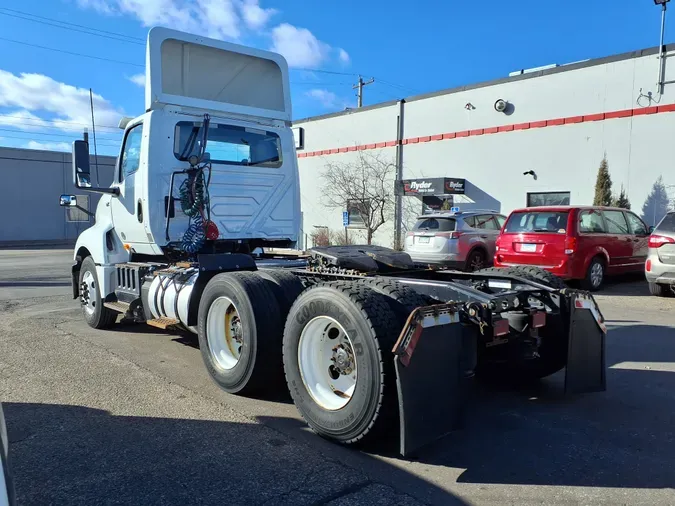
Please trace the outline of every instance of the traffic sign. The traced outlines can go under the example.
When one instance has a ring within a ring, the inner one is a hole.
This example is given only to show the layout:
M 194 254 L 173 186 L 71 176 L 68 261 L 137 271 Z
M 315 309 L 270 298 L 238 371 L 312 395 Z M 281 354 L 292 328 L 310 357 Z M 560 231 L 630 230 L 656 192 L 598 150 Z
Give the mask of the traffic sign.
M 349 226 L 349 214 L 347 211 L 343 211 L 343 226 L 345 227 Z

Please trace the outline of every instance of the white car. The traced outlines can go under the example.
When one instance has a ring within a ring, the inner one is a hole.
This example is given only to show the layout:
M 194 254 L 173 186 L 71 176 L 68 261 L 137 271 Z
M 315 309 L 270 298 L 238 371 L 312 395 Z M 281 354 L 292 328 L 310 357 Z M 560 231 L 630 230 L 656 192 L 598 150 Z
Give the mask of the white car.
M 12 506 L 15 504 L 13 486 L 10 473 L 8 459 L 8 439 L 4 416 L 1 403 L 0 406 L 0 476 L 0 506 Z

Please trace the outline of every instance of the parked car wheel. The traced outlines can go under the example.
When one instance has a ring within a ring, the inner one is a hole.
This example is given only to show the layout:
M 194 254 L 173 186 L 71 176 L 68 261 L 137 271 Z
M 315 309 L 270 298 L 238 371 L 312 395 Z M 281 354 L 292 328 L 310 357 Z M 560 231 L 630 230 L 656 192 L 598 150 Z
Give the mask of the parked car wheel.
M 605 261 L 599 257 L 594 257 L 591 261 L 587 271 L 586 276 L 582 282 L 582 286 L 589 291 L 598 291 L 604 282 L 605 272 Z
M 484 252 L 479 249 L 474 249 L 469 255 L 467 259 L 466 264 L 465 270 L 469 272 L 473 272 L 481 269 L 485 267 L 486 261 L 486 256 Z
M 663 297 L 667 297 L 675 295 L 672 288 L 667 285 L 655 283 L 648 283 L 650 293 L 655 296 Z

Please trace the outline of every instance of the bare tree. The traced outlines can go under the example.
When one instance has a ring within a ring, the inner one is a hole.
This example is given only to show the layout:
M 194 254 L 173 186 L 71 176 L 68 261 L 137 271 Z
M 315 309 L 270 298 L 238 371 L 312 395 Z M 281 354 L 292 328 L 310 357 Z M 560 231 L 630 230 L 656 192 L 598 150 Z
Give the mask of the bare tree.
M 356 244 L 355 238 L 353 233 L 346 234 L 342 231 L 330 231 L 330 241 L 332 245 L 342 246 L 347 245 L 351 245 Z
M 321 175 L 324 182 L 323 190 L 327 200 L 327 206 L 347 211 L 359 218 L 366 232 L 367 243 L 371 245 L 373 233 L 377 230 L 393 216 L 395 203 L 394 198 L 394 184 L 396 169 L 394 161 L 387 158 L 381 153 L 367 153 L 363 151 L 358 151 L 356 160 L 349 162 L 327 162 L 324 171 Z
M 328 227 L 321 227 L 316 229 L 310 233 L 310 237 L 312 242 L 312 247 L 323 247 L 330 246 L 330 233 Z

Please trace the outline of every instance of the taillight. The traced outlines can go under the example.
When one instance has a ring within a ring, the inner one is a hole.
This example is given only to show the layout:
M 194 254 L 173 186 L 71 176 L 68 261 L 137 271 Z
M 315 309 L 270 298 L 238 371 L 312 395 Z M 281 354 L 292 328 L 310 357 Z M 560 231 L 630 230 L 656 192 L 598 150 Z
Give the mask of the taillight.
M 444 232 L 436 233 L 435 236 L 440 237 L 452 239 L 457 239 L 462 235 L 462 231 L 454 231 L 452 232 Z
M 648 246 L 651 248 L 658 248 L 665 244 L 675 243 L 675 239 L 669 237 L 658 235 L 652 235 L 649 237 Z
M 568 255 L 571 255 L 575 253 L 577 245 L 577 238 L 575 237 L 567 237 L 565 240 L 565 248 L 564 253 Z

